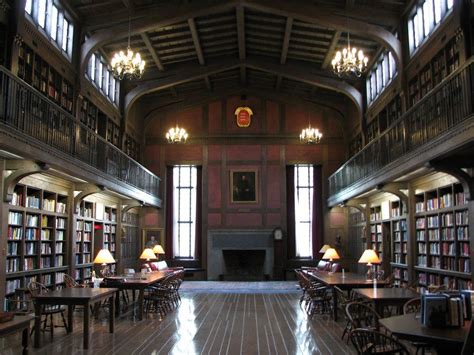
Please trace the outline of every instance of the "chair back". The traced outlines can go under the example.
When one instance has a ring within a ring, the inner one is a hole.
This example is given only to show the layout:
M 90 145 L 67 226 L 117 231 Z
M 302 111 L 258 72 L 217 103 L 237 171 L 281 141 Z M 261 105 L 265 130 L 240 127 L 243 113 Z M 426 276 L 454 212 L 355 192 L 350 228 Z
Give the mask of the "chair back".
M 31 281 L 27 286 L 31 296 L 36 296 L 38 295 L 47 293 L 48 291 L 47 287 L 43 284 L 39 282 L 33 281 Z
M 80 286 L 74 278 L 67 274 L 65 274 L 64 277 L 64 282 L 67 288 L 75 288 Z
M 371 306 L 365 303 L 354 301 L 348 303 L 345 310 L 347 318 L 350 322 L 352 326 L 352 329 L 362 328 L 365 329 L 372 329 L 379 330 L 379 320 L 381 317 Z
M 333 290 L 336 294 L 338 307 L 339 308 L 343 309 L 350 300 L 349 299 L 344 291 L 337 286 L 335 286 L 334 285 Z
M 340 272 L 342 271 L 342 267 L 341 264 L 337 263 L 333 263 L 331 266 L 331 267 L 330 271 L 334 273 L 335 272 Z
M 409 355 L 410 353 L 406 347 L 394 337 L 373 330 L 365 329 L 353 329 L 350 333 L 349 337 L 358 354 L 398 354 Z
M 415 313 L 420 312 L 421 308 L 421 297 L 416 297 L 407 301 L 403 306 L 403 314 Z

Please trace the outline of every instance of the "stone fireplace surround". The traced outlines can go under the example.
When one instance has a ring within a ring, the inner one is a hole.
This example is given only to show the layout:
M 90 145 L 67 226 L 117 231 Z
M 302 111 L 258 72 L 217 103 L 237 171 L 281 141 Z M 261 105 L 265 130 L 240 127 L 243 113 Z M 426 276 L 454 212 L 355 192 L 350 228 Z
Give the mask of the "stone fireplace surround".
M 223 250 L 265 250 L 264 273 L 272 278 L 274 261 L 273 238 L 272 230 L 254 229 L 237 230 L 235 229 L 228 229 L 224 230 L 208 230 L 208 280 L 219 280 L 219 275 L 225 274 L 225 267 Z

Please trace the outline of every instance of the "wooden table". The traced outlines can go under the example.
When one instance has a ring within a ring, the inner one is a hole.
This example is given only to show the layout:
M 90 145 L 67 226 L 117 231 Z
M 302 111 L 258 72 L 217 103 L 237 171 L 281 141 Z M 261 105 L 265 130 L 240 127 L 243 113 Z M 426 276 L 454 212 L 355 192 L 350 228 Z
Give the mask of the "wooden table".
M 396 306 L 400 310 L 406 301 L 419 296 L 419 294 L 412 290 L 404 288 L 358 288 L 353 290 L 353 292 L 360 296 L 369 300 L 374 304 L 374 307 L 378 314 L 383 317 L 383 310 L 385 306 Z M 399 315 L 403 312 L 399 311 Z
M 391 317 L 380 319 L 379 323 L 391 332 L 400 338 L 412 341 L 420 341 L 428 344 L 437 350 L 438 354 L 460 354 L 464 342 L 469 330 L 471 321 L 466 321 L 464 326 L 460 328 L 433 328 L 427 327 L 421 324 L 420 314 L 416 313 L 410 313 L 410 314 Z
M 35 319 L 32 315 L 15 315 L 15 317 L 10 321 L 4 323 L 0 323 L 0 337 L 4 337 L 22 330 L 22 339 L 23 353 L 24 355 L 28 354 L 29 338 L 30 322 Z
M 95 303 L 106 299 L 110 299 L 109 318 L 109 332 L 114 333 L 114 298 L 117 288 L 64 288 L 43 294 L 32 296 L 35 309 L 35 328 L 34 347 L 39 348 L 41 345 L 40 331 L 41 327 L 41 310 L 43 305 L 68 305 L 68 325 L 67 332 L 70 333 L 73 331 L 73 314 L 74 306 L 80 305 L 83 306 L 83 345 L 84 349 L 88 349 L 89 345 L 90 311 L 89 306 Z
M 312 270 L 304 270 L 308 275 L 314 279 L 332 288 L 336 286 L 343 290 L 347 290 L 349 291 L 355 288 L 370 288 L 374 286 L 374 280 L 367 280 L 366 275 L 362 275 L 354 273 L 346 272 L 343 277 L 343 273 L 332 273 L 324 271 Z M 333 317 L 334 321 L 337 321 L 338 316 L 337 297 L 336 293 L 333 289 Z M 376 281 L 377 288 L 383 288 L 387 282 L 384 281 Z
M 132 276 L 126 276 L 119 278 L 115 278 L 112 280 L 103 281 L 99 287 L 112 287 L 117 288 L 116 305 L 116 309 L 117 313 L 120 312 L 120 299 L 119 294 L 120 290 L 139 290 L 138 301 L 138 310 L 137 314 L 138 320 L 143 320 L 144 304 L 144 294 L 145 288 L 161 281 L 168 275 L 175 270 L 170 270 L 168 271 L 157 271 L 144 274 L 143 277 L 139 272 Z M 135 299 L 135 292 L 133 292 L 133 296 Z

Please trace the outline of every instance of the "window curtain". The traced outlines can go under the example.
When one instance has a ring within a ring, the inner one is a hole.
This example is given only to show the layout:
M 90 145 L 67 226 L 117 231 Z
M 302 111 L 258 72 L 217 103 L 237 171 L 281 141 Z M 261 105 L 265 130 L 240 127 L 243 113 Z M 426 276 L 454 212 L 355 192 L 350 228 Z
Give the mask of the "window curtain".
M 292 259 L 296 257 L 295 244 L 295 198 L 294 194 L 295 186 L 294 176 L 295 172 L 295 166 L 287 166 L 286 170 L 287 188 L 287 242 L 288 258 Z
M 202 259 L 202 167 L 198 165 L 197 169 L 197 173 L 196 196 L 196 213 L 195 234 L 195 259 L 200 260 Z
M 312 221 L 312 236 L 313 258 L 319 255 L 319 251 L 323 245 L 323 241 L 324 239 L 323 235 L 324 231 L 323 218 L 323 209 L 322 176 L 322 166 L 313 166 L 314 171 L 313 172 L 313 187 L 313 198 Z
M 165 235 L 165 254 L 170 261 L 173 257 L 173 197 L 174 193 L 173 188 L 173 167 L 168 165 L 166 172 L 166 201 L 165 205 L 166 217 L 165 226 L 166 230 Z

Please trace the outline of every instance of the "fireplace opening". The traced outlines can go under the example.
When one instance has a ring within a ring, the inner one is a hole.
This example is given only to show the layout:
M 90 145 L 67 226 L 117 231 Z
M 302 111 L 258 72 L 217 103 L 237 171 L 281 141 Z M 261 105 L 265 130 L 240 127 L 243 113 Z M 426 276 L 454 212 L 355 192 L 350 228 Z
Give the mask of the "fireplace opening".
M 264 273 L 265 256 L 266 250 L 253 250 L 245 249 L 243 250 L 222 250 L 225 267 L 224 273 L 218 277 L 222 280 L 231 281 L 261 281 L 266 280 L 270 277 Z

